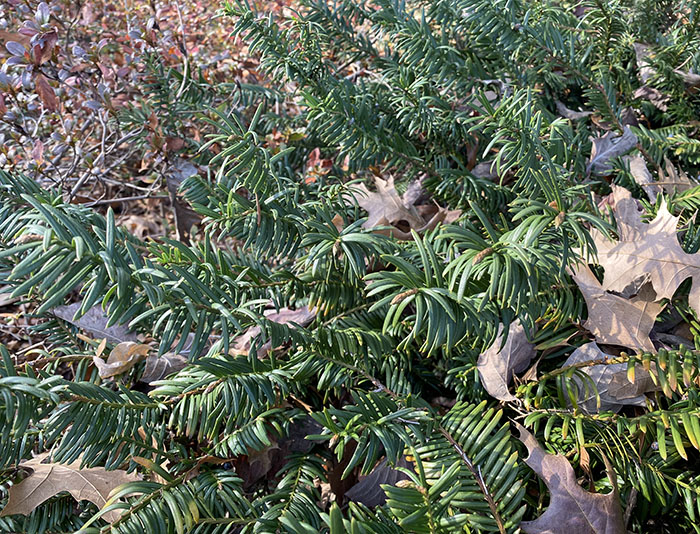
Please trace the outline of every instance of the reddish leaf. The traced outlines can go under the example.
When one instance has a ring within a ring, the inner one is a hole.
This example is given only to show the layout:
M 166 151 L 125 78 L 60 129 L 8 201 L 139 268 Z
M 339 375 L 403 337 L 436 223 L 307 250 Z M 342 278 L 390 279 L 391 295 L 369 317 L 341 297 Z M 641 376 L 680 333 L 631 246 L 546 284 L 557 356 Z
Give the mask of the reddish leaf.
M 54 31 L 42 35 L 42 39 L 41 48 L 41 53 L 40 58 L 37 58 L 37 61 L 40 65 L 46 62 L 51 58 L 53 54 L 53 50 L 58 40 L 58 34 Z
M 37 73 L 35 78 L 36 92 L 44 105 L 49 111 L 56 111 L 58 107 L 58 103 L 57 98 L 53 89 L 49 84 L 48 80 L 40 73 Z
M 181 149 L 185 147 L 186 143 L 184 139 L 176 137 L 166 137 L 166 141 L 165 145 L 168 152 L 176 151 Z

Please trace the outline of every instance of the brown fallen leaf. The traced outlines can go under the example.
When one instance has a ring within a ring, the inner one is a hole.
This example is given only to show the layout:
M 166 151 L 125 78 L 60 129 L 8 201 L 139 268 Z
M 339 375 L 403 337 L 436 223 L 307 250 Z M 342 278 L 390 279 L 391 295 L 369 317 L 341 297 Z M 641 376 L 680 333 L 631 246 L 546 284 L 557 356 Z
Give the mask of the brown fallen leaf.
M 347 498 L 351 501 L 363 504 L 371 508 L 382 505 L 386 502 L 386 495 L 381 485 L 383 484 L 396 485 L 399 481 L 409 479 L 408 475 L 404 472 L 389 465 L 386 459 L 378 464 L 369 475 L 361 478 L 358 483 L 351 487 L 345 494 Z M 413 469 L 413 464 L 402 456 L 397 463 L 396 467 Z
M 140 382 L 151 383 L 162 379 L 183 369 L 188 364 L 188 359 L 184 356 L 180 354 L 170 353 L 166 353 L 161 356 L 153 355 L 149 355 L 146 359 L 145 368 L 142 375 L 139 379 Z
M 278 311 L 272 310 L 266 310 L 264 313 L 265 318 L 270 321 L 281 324 L 296 323 L 303 327 L 311 323 L 316 316 L 317 311 L 316 308 L 309 309 L 308 305 L 294 310 L 286 307 L 282 308 Z M 231 352 L 235 355 L 247 355 L 250 349 L 252 341 L 259 335 L 261 331 L 260 327 L 256 326 L 250 328 L 243 334 L 235 338 Z M 268 342 L 258 349 L 257 354 L 259 358 L 263 356 L 272 349 L 270 342 Z
M 588 317 L 583 327 L 590 331 L 600 343 L 619 345 L 639 351 L 655 351 L 649 335 L 657 317 L 665 307 L 654 300 L 656 296 L 650 284 L 645 284 L 636 297 L 629 299 L 604 291 L 588 265 L 580 264 L 570 270 L 572 277 L 578 286 L 586 302 L 588 310 Z
M 31 469 L 32 473 L 20 482 L 10 487 L 8 500 L 0 515 L 4 516 L 18 514 L 27 515 L 44 502 L 55 495 L 65 491 L 69 492 L 76 501 L 87 500 L 102 508 L 105 504 L 111 491 L 122 484 L 138 481 L 138 476 L 134 473 L 130 474 L 122 470 L 108 471 L 101 467 L 80 469 L 80 459 L 70 464 L 42 463 L 49 453 L 45 453 L 20 464 L 23 468 Z M 101 516 L 110 523 L 120 518 L 122 510 L 113 510 Z
M 636 98 L 647 100 L 653 104 L 657 108 L 662 111 L 668 111 L 668 103 L 671 99 L 670 95 L 668 95 L 653 87 L 647 85 L 643 85 L 636 90 L 633 95 Z
M 648 59 L 652 54 L 648 45 L 641 43 L 635 43 L 634 46 L 637 65 L 639 69 L 639 77 L 642 82 L 646 84 L 656 73 L 656 70 L 649 64 Z M 685 84 L 691 87 L 700 85 L 700 75 L 688 71 L 684 71 L 680 69 L 675 69 L 672 71 L 681 78 Z
M 368 212 L 368 220 L 363 224 L 363 228 L 373 228 L 381 224 L 380 221 L 384 220 L 391 224 L 404 220 L 413 228 L 418 228 L 424 226 L 425 222 L 412 206 L 406 207 L 395 188 L 393 176 L 386 180 L 375 176 L 376 192 L 372 192 L 363 183 L 354 187 L 360 192 L 357 196 L 358 205 Z
M 163 235 L 162 229 L 153 216 L 139 215 L 130 214 L 130 215 L 119 217 L 117 221 L 117 225 L 124 227 L 130 234 L 142 239 L 159 235 Z
M 550 492 L 550 503 L 546 511 L 534 521 L 523 521 L 520 526 L 525 534 L 626 534 L 625 522 L 616 484 L 616 476 L 608 461 L 604 458 L 608 475 L 613 485 L 613 490 L 607 494 L 596 494 L 586 491 L 578 484 L 575 472 L 565 456 L 549 454 L 544 451 L 532 434 L 519 424 L 515 423 L 520 435 L 519 439 L 526 447 L 529 453 L 525 462 L 546 484 Z
M 106 361 L 98 356 L 93 356 L 93 362 L 97 368 L 100 377 L 104 379 L 119 375 L 124 373 L 131 369 L 134 365 L 145 358 L 151 349 L 149 345 L 134 343 L 136 342 L 124 342 L 117 345 L 110 353 Z
M 588 167 L 588 172 L 599 173 L 604 174 L 610 172 L 612 168 L 609 160 L 623 155 L 636 146 L 638 140 L 636 135 L 631 131 L 629 127 L 625 127 L 622 135 L 610 131 L 598 138 L 592 139 L 592 148 L 590 160 Z
M 630 284 L 648 275 L 656 295 L 656 299 L 670 299 L 683 281 L 688 278 L 692 278 L 693 282 L 689 297 L 689 303 L 696 312 L 700 313 L 700 254 L 687 254 L 680 246 L 677 236 L 678 218 L 671 215 L 664 200 L 655 219 L 649 224 L 642 223 L 640 218 L 636 225 L 636 237 L 632 239 L 626 234 L 621 234 L 618 241 L 611 240 L 599 232 L 592 232 L 597 251 L 598 262 L 606 270 L 602 286 L 605 291 L 622 291 Z
M 597 413 L 601 411 L 608 411 L 617 412 L 625 405 L 645 406 L 646 402 L 644 394 L 657 389 L 649 373 L 640 366 L 635 366 L 635 381 L 631 382 L 627 377 L 627 363 L 618 363 L 614 364 L 602 364 L 580 367 L 581 371 L 588 375 L 595 386 L 595 392 L 589 383 L 584 384 L 577 376 L 572 379 L 577 386 L 578 390 L 577 404 L 587 413 Z M 563 364 L 564 367 L 590 361 L 613 359 L 614 356 L 604 353 L 594 341 L 576 349 Z M 596 396 L 596 391 L 600 402 L 600 407 Z
M 131 331 L 125 325 L 113 325 L 108 327 L 107 323 L 109 319 L 100 306 L 96 305 L 91 308 L 80 318 L 74 319 L 75 315 L 82 306 L 82 302 L 78 302 L 69 305 L 59 306 L 50 310 L 53 315 L 71 323 L 80 329 L 90 334 L 96 338 L 106 338 L 109 343 L 120 343 L 126 341 L 137 341 L 138 337 L 136 333 Z
M 562 117 L 572 120 L 578 120 L 592 115 L 592 111 L 576 111 L 572 110 L 567 107 L 560 101 L 556 99 L 555 103 L 557 111 Z
M 681 170 L 676 170 L 671 162 L 666 158 L 664 158 L 665 164 L 661 174 L 659 183 L 667 194 L 671 194 L 688 190 L 698 185 L 697 183 L 693 183 L 685 172 Z
M 197 224 L 201 221 L 201 217 L 193 210 L 188 205 L 186 201 L 178 196 L 178 191 L 180 186 L 186 179 L 196 175 L 200 172 L 197 167 L 189 161 L 180 158 L 176 158 L 166 175 L 166 183 L 173 209 L 176 226 L 177 239 L 186 243 L 189 243 L 189 234 L 193 225 Z
M 393 176 L 387 180 L 374 176 L 377 192 L 371 192 L 364 183 L 353 187 L 356 191 L 355 198 L 359 206 L 368 212 L 368 218 L 362 226 L 367 229 L 373 229 L 379 227 L 388 227 L 377 232 L 402 240 L 409 240 L 413 238 L 411 233 L 396 227 L 397 224 L 403 224 L 420 234 L 434 228 L 443 221 L 452 222 L 462 214 L 460 210 L 448 210 L 441 208 L 428 220 L 422 217 L 413 204 L 420 197 L 420 183 L 409 188 L 403 199 L 395 189 Z
M 656 72 L 654 68 L 650 66 L 647 59 L 649 56 L 649 46 L 642 43 L 635 43 L 634 46 L 637 66 L 639 70 L 639 79 L 645 84 L 649 81 Z
M 640 204 L 632 195 L 629 190 L 614 184 L 611 185 L 612 193 L 612 201 L 611 205 L 617 227 L 618 235 L 622 240 L 632 240 L 639 239 L 645 230 L 645 226 L 641 218 L 642 212 Z
M 508 391 L 508 386 L 515 373 L 525 371 L 536 353 L 534 345 L 529 342 L 524 329 L 519 321 L 514 321 L 510 326 L 505 345 L 503 345 L 503 326 L 499 325 L 499 332 L 495 342 L 484 352 L 479 356 L 477 367 L 482 384 L 489 394 L 497 399 L 504 401 L 514 401 L 518 399 Z
M 635 155 L 631 156 L 627 156 L 623 159 L 629 163 L 630 171 L 636 183 L 644 190 L 652 204 L 655 204 L 657 196 L 662 190 L 661 185 L 656 183 L 649 170 L 643 157 L 639 155 Z

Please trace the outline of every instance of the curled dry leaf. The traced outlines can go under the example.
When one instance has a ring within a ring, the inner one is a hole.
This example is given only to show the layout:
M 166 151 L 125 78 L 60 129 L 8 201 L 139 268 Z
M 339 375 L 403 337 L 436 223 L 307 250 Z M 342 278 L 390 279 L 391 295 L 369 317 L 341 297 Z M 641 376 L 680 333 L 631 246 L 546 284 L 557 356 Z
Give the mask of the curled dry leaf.
M 8 500 L 0 515 L 4 516 L 18 514 L 27 515 L 44 502 L 59 493 L 66 491 L 70 493 L 76 501 L 87 500 L 93 503 L 100 508 L 104 507 L 110 493 L 117 487 L 123 484 L 138 481 L 136 473 L 129 474 L 122 470 L 116 470 L 108 471 L 101 467 L 80 469 L 80 459 L 70 464 L 42 463 L 49 453 L 45 453 L 21 464 L 25 468 L 31 469 L 32 473 L 20 482 L 10 487 Z M 109 522 L 113 522 L 120 518 L 122 510 L 113 510 L 101 516 Z
M 608 461 L 604 458 L 608 475 L 613 484 L 613 491 L 607 494 L 596 494 L 586 491 L 578 484 L 575 472 L 565 456 L 549 454 L 541 447 L 534 436 L 519 424 L 515 423 L 520 435 L 519 439 L 526 447 L 529 453 L 525 462 L 546 484 L 550 492 L 550 503 L 546 511 L 537 520 L 521 522 L 521 530 L 527 534 L 626 534 L 625 522 L 616 484 L 616 476 Z
M 612 167 L 610 163 L 611 159 L 621 156 L 636 146 L 638 140 L 635 134 L 631 131 L 629 127 L 625 127 L 622 136 L 611 131 L 602 136 L 592 140 L 592 148 L 590 161 L 588 167 L 588 172 L 599 173 L 605 174 L 611 171 Z
M 68 305 L 52 308 L 51 313 L 55 316 L 71 323 L 80 329 L 90 334 L 96 338 L 106 338 L 109 343 L 119 343 L 127 341 L 137 341 L 138 337 L 136 333 L 129 330 L 126 326 L 120 325 L 107 326 L 108 318 L 104 313 L 100 306 L 96 305 L 91 308 L 80 318 L 74 319 L 75 315 L 81 308 L 83 302 L 79 302 Z
M 601 411 L 609 411 L 618 412 L 624 405 L 645 406 L 646 402 L 644 394 L 657 389 L 649 373 L 640 366 L 635 366 L 635 379 L 632 383 L 627 376 L 627 363 L 622 363 L 593 365 L 581 367 L 581 371 L 588 375 L 595 386 L 595 392 L 589 382 L 583 383 L 581 379 L 574 376 L 573 380 L 578 390 L 577 404 L 587 413 L 597 413 Z M 615 357 L 603 352 L 594 341 L 576 349 L 564 363 L 564 367 L 591 361 L 607 360 Z M 598 398 L 601 403 L 598 407 Z
M 482 384 L 490 395 L 502 401 L 514 401 L 518 399 L 508 391 L 508 386 L 515 374 L 526 370 L 536 353 L 534 345 L 529 342 L 525 331 L 519 321 L 511 323 L 505 344 L 503 344 L 503 326 L 499 325 L 499 333 L 495 342 L 483 353 L 479 357 L 477 367 Z
M 106 361 L 98 356 L 93 356 L 93 362 L 97 368 L 100 378 L 109 378 L 127 372 L 137 363 L 145 358 L 151 349 L 149 345 L 134 343 L 136 342 L 124 342 L 117 345 L 110 353 Z
M 683 281 L 691 277 L 693 281 L 689 297 L 689 305 L 700 314 L 700 254 L 687 254 L 680 246 L 677 236 L 678 218 L 671 215 L 664 200 L 658 211 L 656 218 L 649 224 L 642 223 L 640 218 L 631 218 L 624 223 L 628 230 L 620 233 L 619 241 L 613 241 L 597 231 L 592 232 L 597 251 L 598 262 L 606 270 L 602 286 L 604 290 L 620 292 L 628 286 L 643 277 L 648 276 L 658 299 L 670 299 Z M 614 212 L 617 218 L 617 208 Z
M 588 266 L 584 264 L 579 264 L 570 271 L 586 302 L 588 310 L 588 318 L 584 325 L 595 337 L 601 343 L 624 346 L 639 351 L 644 350 L 653 352 L 655 349 L 649 337 L 657 316 L 662 312 L 664 306 L 655 301 L 656 295 L 650 284 L 643 285 L 638 295 L 630 299 L 604 291 L 602 286 Z

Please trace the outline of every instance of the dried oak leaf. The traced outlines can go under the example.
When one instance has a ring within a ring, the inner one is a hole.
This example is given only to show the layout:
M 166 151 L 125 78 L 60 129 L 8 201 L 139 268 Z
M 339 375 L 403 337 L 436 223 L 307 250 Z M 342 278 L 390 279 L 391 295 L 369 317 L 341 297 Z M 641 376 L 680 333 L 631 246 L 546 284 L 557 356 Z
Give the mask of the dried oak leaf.
M 629 220 L 623 224 L 628 230 L 621 232 L 619 240 L 613 241 L 597 231 L 592 232 L 597 251 L 598 262 L 606 270 L 602 286 L 605 291 L 622 291 L 630 284 L 648 275 L 658 299 L 670 299 L 683 281 L 690 277 L 693 281 L 688 303 L 700 314 L 700 254 L 687 254 L 680 246 L 677 236 L 678 218 L 671 215 L 664 200 L 655 219 L 649 224 L 641 223 L 641 219 Z
M 447 210 L 441 208 L 427 221 L 420 215 L 410 200 L 415 194 L 410 189 L 405 201 L 395 189 L 393 177 L 386 180 L 375 176 L 376 193 L 371 191 L 363 184 L 355 185 L 356 193 L 355 197 L 359 206 L 368 212 L 368 218 L 362 226 L 367 229 L 371 229 L 382 226 L 388 226 L 388 229 L 378 230 L 378 232 L 388 235 L 400 240 L 412 240 L 412 233 L 401 230 L 395 226 L 400 223 L 406 223 L 410 229 L 420 233 L 433 229 L 441 222 L 454 222 L 462 212 L 458 210 Z
M 626 534 L 624 518 L 613 471 L 608 461 L 604 458 L 608 475 L 613 484 L 613 491 L 607 494 L 596 494 L 586 491 L 578 484 L 575 472 L 565 456 L 549 454 L 544 451 L 532 434 L 519 424 L 515 423 L 520 435 L 519 439 L 528 449 L 529 455 L 524 461 L 546 484 L 550 492 L 550 505 L 540 517 L 533 521 L 522 522 L 520 526 L 525 534 Z
M 489 394 L 495 398 L 504 401 L 514 401 L 518 399 L 508 391 L 508 386 L 515 373 L 525 371 L 536 353 L 534 345 L 529 342 L 525 331 L 519 321 L 514 321 L 510 326 L 505 344 L 503 344 L 503 326 L 499 325 L 499 333 L 494 343 L 484 352 L 479 356 L 477 367 L 482 384 Z
M 109 343 L 120 343 L 126 341 L 137 341 L 138 337 L 136 333 L 129 330 L 126 326 L 118 325 L 107 326 L 108 318 L 104 313 L 100 306 L 96 305 L 91 308 L 80 318 L 74 319 L 75 315 L 82 306 L 82 302 L 78 302 L 69 305 L 59 306 L 50 310 L 53 315 L 71 323 L 80 329 L 90 334 L 96 338 L 106 338 Z
M 588 266 L 584 264 L 580 264 L 571 269 L 571 275 L 578 286 L 586 302 L 588 310 L 588 318 L 584 325 L 595 337 L 601 343 L 625 346 L 639 351 L 644 350 L 653 352 L 655 349 L 649 337 L 650 332 L 659 313 L 663 310 L 664 306 L 655 301 L 656 296 L 650 284 L 645 284 L 634 298 L 629 299 L 604 291 L 602 286 Z
M 638 138 L 628 127 L 625 127 L 622 136 L 611 131 L 600 137 L 592 139 L 592 148 L 590 161 L 588 165 L 588 172 L 607 174 L 612 168 L 609 160 L 623 155 L 636 146 Z
M 106 361 L 98 356 L 93 356 L 93 364 L 97 367 L 100 378 L 109 378 L 127 372 L 137 363 L 145 358 L 151 349 L 149 345 L 134 343 L 136 342 L 123 342 L 114 347 L 110 353 Z
M 659 183 L 667 194 L 671 194 L 675 192 L 682 192 L 697 186 L 698 184 L 691 181 L 687 174 L 681 170 L 677 171 L 669 160 L 665 158 L 664 170 L 660 171 L 661 174 Z
M 663 192 L 671 194 L 688 190 L 698 185 L 692 181 L 684 171 L 677 171 L 669 160 L 665 159 L 665 168 L 660 171 L 659 181 L 655 181 L 647 167 L 643 158 L 638 155 L 625 157 L 625 160 L 629 162 L 630 167 L 630 171 L 636 183 L 642 187 L 653 205 L 656 201 L 657 195 Z
M 134 473 L 130 474 L 122 470 L 116 470 L 108 471 L 101 467 L 80 469 L 80 459 L 70 464 L 41 463 L 49 453 L 45 453 L 21 464 L 25 468 L 31 469 L 32 473 L 20 482 L 10 487 L 8 500 L 0 515 L 4 516 L 18 514 L 27 515 L 44 502 L 55 495 L 62 492 L 67 491 L 78 501 L 87 500 L 102 508 L 105 504 L 111 491 L 122 484 L 137 481 L 138 477 Z M 113 522 L 120 518 L 122 510 L 113 510 L 101 516 L 109 522 Z
M 657 389 L 649 373 L 640 366 L 635 366 L 635 379 L 632 383 L 627 376 L 627 363 L 602 364 L 580 367 L 581 371 L 588 375 L 595 386 L 594 391 L 590 383 L 584 384 L 579 377 L 573 378 L 578 390 L 577 404 L 587 413 L 597 413 L 601 411 L 609 411 L 618 412 L 624 405 L 646 406 L 644 394 Z M 594 341 L 576 349 L 564 363 L 564 367 L 591 361 L 607 360 L 614 357 L 603 352 Z M 601 403 L 598 407 L 598 398 Z

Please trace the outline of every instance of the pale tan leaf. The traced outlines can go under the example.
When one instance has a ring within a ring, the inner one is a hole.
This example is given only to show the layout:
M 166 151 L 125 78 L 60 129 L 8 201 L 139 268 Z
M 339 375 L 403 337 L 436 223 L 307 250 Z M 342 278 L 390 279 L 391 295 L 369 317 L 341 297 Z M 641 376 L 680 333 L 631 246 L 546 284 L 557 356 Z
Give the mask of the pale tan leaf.
M 627 363 L 607 364 L 600 364 L 581 367 L 580 371 L 588 375 L 595 386 L 595 391 L 589 382 L 584 383 L 579 377 L 572 378 L 578 389 L 577 403 L 581 409 L 588 413 L 597 413 L 601 411 L 609 411 L 618 412 L 624 405 L 645 406 L 646 402 L 644 393 L 657 390 L 648 372 L 640 366 L 635 366 L 635 383 L 630 382 L 627 376 Z M 592 361 L 604 361 L 614 357 L 603 352 L 594 341 L 576 349 L 562 365 L 566 367 Z
M 613 213 L 617 226 L 618 234 L 622 240 L 630 240 L 639 239 L 644 232 L 645 226 L 641 219 L 641 207 L 637 200 L 633 198 L 629 190 L 614 184 L 611 185 L 612 193 L 612 203 Z
M 680 246 L 677 236 L 678 218 L 671 215 L 664 201 L 654 220 L 648 224 L 641 224 L 639 235 L 635 240 L 624 236 L 614 242 L 595 230 L 592 233 L 597 250 L 598 263 L 606 270 L 602 286 L 605 291 L 622 291 L 631 283 L 645 276 L 649 276 L 658 300 L 671 298 L 682 282 L 688 278 L 692 278 L 693 282 L 689 297 L 689 303 L 696 312 L 700 313 L 700 254 L 687 254 Z
M 110 353 L 106 361 L 98 356 L 93 356 L 93 362 L 98 369 L 99 376 L 104 379 L 125 373 L 129 370 L 137 363 L 145 358 L 151 349 L 149 345 L 134 343 L 136 342 L 122 342 L 115 347 Z
M 550 502 L 548 508 L 540 517 L 533 521 L 522 522 L 520 526 L 525 534 L 625 534 L 626 530 L 619 496 L 616 485 L 609 494 L 597 494 L 586 491 L 578 484 L 575 472 L 565 456 L 549 454 L 541 447 L 534 436 L 519 424 L 515 423 L 520 435 L 519 439 L 528 449 L 529 455 L 524 461 L 546 484 L 550 492 Z M 614 485 L 615 474 L 608 462 L 605 460 L 608 475 Z
M 584 297 L 588 310 L 588 318 L 584 326 L 588 330 L 602 343 L 625 346 L 638 351 L 655 351 L 654 347 L 649 337 L 656 318 L 665 306 L 655 302 L 655 294 L 649 283 L 645 285 L 636 297 L 629 299 L 605 291 L 588 266 L 584 264 L 579 264 L 571 269 L 571 274 Z
M 635 43 L 634 46 L 637 65 L 639 69 L 639 77 L 642 82 L 646 84 L 656 73 L 656 71 L 649 63 L 648 58 L 652 56 L 649 46 L 641 43 Z M 674 73 L 681 77 L 684 83 L 689 86 L 692 87 L 700 85 L 700 75 L 680 69 L 674 69 Z
M 700 74 L 693 73 L 679 69 L 674 69 L 674 73 L 680 76 L 684 83 L 689 86 L 694 87 L 700 85 Z
M 514 375 L 527 369 L 536 352 L 534 346 L 528 341 L 526 333 L 519 321 L 514 321 L 510 326 L 505 344 L 503 344 L 503 326 L 499 325 L 499 333 L 495 342 L 484 352 L 479 357 L 477 367 L 482 384 L 489 394 L 497 399 L 504 401 L 514 401 L 518 399 L 508 391 L 508 386 Z
M 130 474 L 122 470 L 116 470 L 108 471 L 101 467 L 81 469 L 79 460 L 71 464 L 41 463 L 48 455 L 45 453 L 21 464 L 21 466 L 32 470 L 32 473 L 19 483 L 10 487 L 8 500 L 0 515 L 4 516 L 18 514 L 27 515 L 48 499 L 59 493 L 66 491 L 70 493 L 76 501 L 88 500 L 100 508 L 104 507 L 110 493 L 117 487 L 126 483 L 137 481 L 139 477 L 134 473 Z M 122 510 L 114 510 L 102 516 L 106 521 L 113 522 L 120 518 Z
M 636 146 L 637 142 L 637 136 L 631 131 L 629 127 L 625 127 L 622 135 L 610 131 L 603 136 L 598 138 L 592 139 L 592 148 L 590 161 L 588 167 L 588 172 L 601 173 L 608 173 L 612 168 L 610 161 L 611 159 L 621 156 Z

